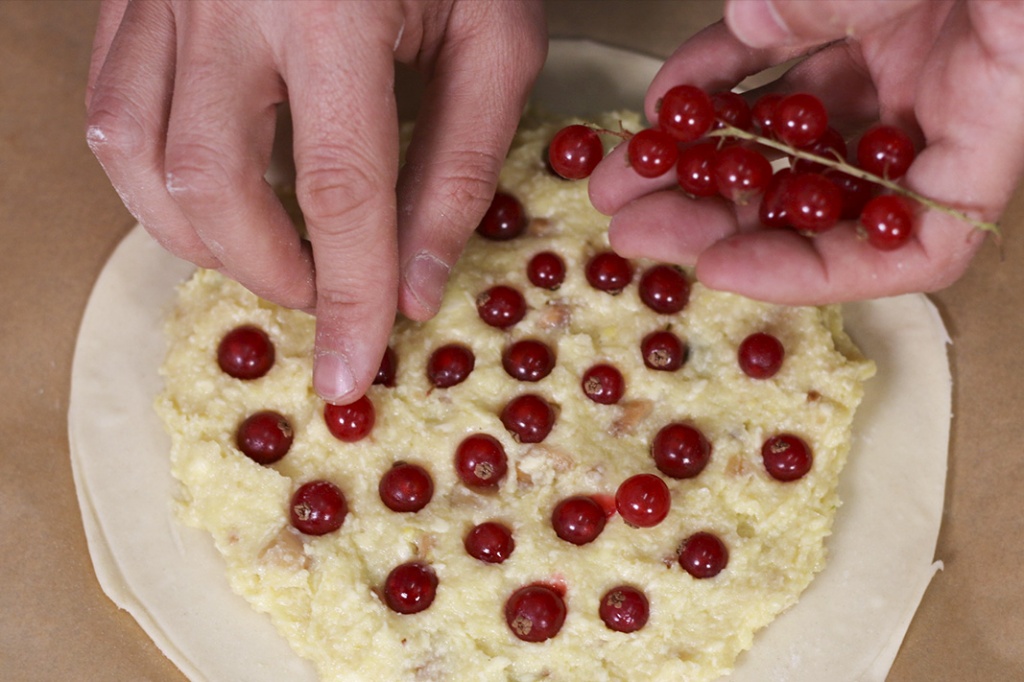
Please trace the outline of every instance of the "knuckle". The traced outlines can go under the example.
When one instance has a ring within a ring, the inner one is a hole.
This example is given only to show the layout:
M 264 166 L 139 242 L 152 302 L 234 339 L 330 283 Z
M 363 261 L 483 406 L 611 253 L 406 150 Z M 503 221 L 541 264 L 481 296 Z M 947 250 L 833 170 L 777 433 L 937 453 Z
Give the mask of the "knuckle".
M 95 94 L 86 121 L 86 137 L 88 145 L 96 157 L 102 161 L 112 161 L 120 159 L 130 160 L 141 156 L 145 152 L 147 139 L 153 139 L 148 133 L 149 126 L 145 125 L 139 112 L 126 100 L 115 94 L 106 91 Z
M 296 190 L 297 199 L 305 217 L 322 230 L 345 229 L 340 218 L 357 215 L 370 211 L 373 204 L 385 192 L 393 192 L 393 183 L 389 185 L 369 172 L 364 164 L 350 162 L 345 164 L 331 163 L 318 163 L 301 173 L 297 179 Z M 341 151 L 341 155 L 351 153 Z
M 202 140 L 187 140 L 168 145 L 165 163 L 165 182 L 168 193 L 178 199 L 197 204 L 205 204 L 223 200 L 225 192 L 229 191 L 236 176 L 225 162 L 228 157 L 224 151 Z

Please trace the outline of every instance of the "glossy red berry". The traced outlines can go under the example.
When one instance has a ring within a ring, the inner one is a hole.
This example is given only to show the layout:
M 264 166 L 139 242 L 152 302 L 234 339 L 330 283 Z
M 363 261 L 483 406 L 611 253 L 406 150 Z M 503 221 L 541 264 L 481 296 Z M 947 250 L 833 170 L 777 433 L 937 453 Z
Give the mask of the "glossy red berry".
M 651 369 L 659 371 L 675 371 L 681 368 L 688 358 L 688 347 L 673 333 L 666 330 L 659 330 L 646 335 L 641 343 L 641 352 L 645 366 Z
M 727 566 L 729 554 L 726 545 L 715 535 L 708 532 L 699 532 L 692 535 L 685 540 L 681 548 L 678 560 L 683 569 L 695 578 L 700 579 L 712 578 L 717 575 Z
M 554 589 L 546 585 L 536 584 L 517 589 L 507 600 L 505 606 L 505 619 L 513 634 L 521 640 L 529 642 L 542 642 L 556 636 L 564 623 L 567 610 L 562 596 Z
M 548 161 L 552 170 L 564 179 L 577 180 L 588 177 L 603 157 L 604 151 L 599 135 L 592 129 L 584 125 L 577 124 L 561 129 L 553 138 L 548 149 Z
M 742 205 L 748 203 L 763 193 L 772 177 L 771 164 L 763 154 L 752 148 L 740 145 L 733 145 L 722 148 L 717 151 L 713 161 L 713 173 L 719 194 L 736 204 Z
M 835 128 L 828 127 L 822 137 L 801 150 L 832 161 L 845 161 L 848 151 L 845 139 Z M 793 171 L 823 173 L 830 168 L 820 163 L 797 158 L 793 162 Z
M 787 182 L 785 211 L 791 226 L 800 233 L 811 235 L 821 234 L 833 228 L 838 221 L 842 210 L 842 194 L 838 187 L 825 176 L 814 173 L 799 173 L 793 175 Z
M 660 314 L 674 314 L 680 312 L 686 305 L 689 299 L 690 289 L 690 284 L 685 274 L 678 268 L 667 265 L 656 265 L 645 271 L 639 282 L 639 294 L 642 301 L 647 307 Z
M 765 468 L 770 475 L 777 480 L 787 482 L 800 479 L 810 471 L 813 463 L 813 457 L 809 446 L 800 438 L 792 434 L 784 434 L 774 435 L 766 440 L 762 447 L 762 457 Z
M 644 592 L 634 587 L 626 585 L 621 585 L 611 589 L 602 597 L 599 608 L 599 616 L 609 629 L 618 632 L 628 633 L 638 631 L 645 626 L 649 618 L 649 602 Z
M 782 366 L 785 354 L 784 345 L 774 336 L 765 332 L 758 332 L 747 336 L 741 343 L 738 349 L 738 362 L 741 369 L 747 376 L 757 379 L 768 379 L 775 375 Z
M 373 382 L 376 385 L 382 385 L 386 387 L 394 387 L 397 370 L 397 356 L 393 348 L 389 346 L 385 350 L 376 376 Z
M 705 468 L 711 457 L 712 445 L 700 430 L 687 424 L 673 422 L 661 428 L 652 442 L 651 451 L 655 464 L 660 471 L 671 478 L 684 479 L 695 477 Z
M 877 194 L 878 186 L 866 180 L 837 171 L 827 171 L 824 175 L 834 183 L 840 190 L 842 197 L 842 207 L 839 218 L 846 220 L 854 220 L 858 219 L 865 205 Z
M 872 246 L 880 250 L 890 251 L 901 247 L 910 240 L 913 230 L 913 212 L 908 201 L 898 195 L 882 195 L 872 199 L 865 205 L 859 218 L 859 231 Z
M 590 496 L 579 495 L 566 498 L 558 503 L 552 512 L 551 523 L 558 537 L 575 545 L 582 545 L 590 543 L 598 537 L 605 527 L 607 517 L 602 506 Z
M 667 91 L 661 100 L 658 110 L 658 123 L 661 128 L 674 138 L 682 142 L 694 141 L 704 136 L 711 128 L 715 118 L 714 105 L 709 95 L 701 89 L 691 85 L 678 85 Z
M 522 234 L 527 225 L 527 220 L 521 203 L 512 195 L 502 192 L 497 192 L 494 196 L 490 205 L 480 222 L 476 230 L 480 236 L 493 241 L 507 241 L 515 238 Z
M 501 414 L 501 421 L 508 431 L 521 443 L 537 443 L 543 441 L 553 428 L 556 416 L 554 408 L 542 397 L 532 394 L 525 394 L 512 399 L 504 408 Z
M 775 112 L 779 102 L 782 100 L 783 96 L 777 93 L 769 93 L 762 96 L 755 101 L 751 109 L 752 119 L 762 134 L 767 137 L 774 137 L 774 130 Z
M 537 382 L 548 376 L 554 367 L 555 363 L 555 354 L 548 345 L 540 341 L 532 339 L 525 339 L 515 342 L 506 348 L 502 356 L 502 366 L 508 375 L 520 381 L 529 382 Z
M 389 574 L 384 582 L 383 594 L 386 605 L 394 612 L 407 615 L 420 612 L 428 608 L 435 599 L 438 582 L 437 574 L 427 565 L 420 562 L 409 562 L 395 567 Z
M 486 434 L 475 434 L 467 437 L 457 447 L 455 455 L 455 466 L 458 476 L 466 486 L 473 488 L 496 488 L 507 472 L 507 456 L 501 444 L 496 438 Z
M 473 370 L 475 365 L 475 354 L 468 348 L 460 344 L 447 344 L 436 349 L 429 358 L 426 370 L 429 381 L 438 388 L 448 388 L 464 382 Z
M 584 374 L 581 381 L 581 387 L 585 395 L 591 400 L 600 404 L 608 405 L 617 403 L 623 396 L 625 389 L 625 381 L 620 371 L 612 365 L 604 364 L 591 366 Z
M 375 423 L 375 409 L 371 400 L 364 395 L 352 403 L 345 405 L 326 404 L 324 408 L 324 418 L 326 426 L 334 437 L 344 442 L 356 442 L 366 437 L 371 431 Z
M 653 527 L 665 519 L 671 507 L 671 494 L 667 485 L 661 478 L 653 474 L 641 473 L 628 478 L 620 484 L 615 496 L 616 509 L 625 522 L 632 526 L 644 528 Z
M 785 96 L 776 103 L 773 113 L 772 128 L 777 138 L 793 147 L 802 148 L 814 143 L 824 135 L 828 125 L 828 115 L 820 99 L 808 93 L 797 93 Z
M 908 134 L 902 130 L 890 125 L 878 124 L 867 130 L 858 143 L 856 154 L 858 166 L 869 173 L 890 179 L 900 178 L 906 173 L 915 157 L 914 145 Z
M 631 137 L 627 146 L 628 157 L 631 168 L 641 177 L 650 178 L 658 177 L 665 174 L 675 166 L 679 153 L 676 140 L 662 129 L 648 128 L 638 132 Z
M 773 228 L 782 228 L 790 226 L 786 211 L 788 182 L 792 175 L 792 170 L 785 168 L 775 173 L 766 188 L 758 209 L 759 220 L 764 227 Z
M 275 356 L 275 348 L 269 337 L 263 330 L 251 325 L 244 325 L 236 328 L 226 333 L 218 345 L 217 356 L 218 364 L 222 371 L 236 379 L 251 380 L 264 376 L 274 364 Z
M 742 130 L 752 129 L 753 121 L 751 108 L 740 94 L 730 91 L 722 91 L 711 94 L 716 119 L 713 128 L 721 128 L 723 123 L 725 123 Z
M 331 482 L 323 480 L 304 483 L 293 493 L 290 503 L 290 518 L 292 526 L 306 535 L 320 536 L 338 530 L 343 524 L 348 512 L 347 500 L 341 490 Z
M 502 563 L 511 556 L 515 548 L 515 543 L 511 530 L 503 524 L 496 522 L 484 522 L 474 527 L 464 538 L 464 546 L 468 554 L 474 558 L 487 563 L 498 564 Z
M 677 178 L 679 186 L 686 192 L 695 197 L 704 198 L 716 196 L 718 191 L 714 175 L 714 161 L 718 147 L 718 143 L 714 141 L 696 143 L 680 151 L 677 163 Z
M 267 465 L 278 461 L 286 455 L 292 445 L 294 433 L 290 423 L 283 415 L 273 411 L 260 411 L 249 416 L 239 426 L 236 433 L 236 445 L 241 452 L 257 463 Z
M 540 252 L 533 256 L 527 265 L 527 275 L 530 282 L 535 286 L 549 290 L 557 290 L 564 281 L 566 273 L 566 267 L 562 258 L 553 252 Z
M 497 285 L 485 291 L 479 295 L 476 302 L 479 316 L 488 325 L 501 329 L 505 329 L 516 324 L 526 315 L 526 303 L 524 297 L 517 289 L 504 285 Z
M 383 503 L 391 510 L 397 512 L 417 512 L 426 506 L 432 498 L 434 486 L 431 476 L 422 466 L 405 462 L 397 462 L 381 477 L 378 488 L 379 495 Z
M 596 253 L 588 262 L 585 271 L 587 280 L 593 288 L 609 293 L 617 294 L 631 282 L 633 275 L 633 269 L 628 260 L 611 251 Z

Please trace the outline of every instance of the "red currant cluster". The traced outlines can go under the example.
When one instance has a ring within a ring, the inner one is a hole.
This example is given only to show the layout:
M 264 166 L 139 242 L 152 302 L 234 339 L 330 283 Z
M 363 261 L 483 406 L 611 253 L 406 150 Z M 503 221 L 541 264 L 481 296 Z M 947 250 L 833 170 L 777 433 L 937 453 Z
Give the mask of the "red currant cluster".
M 732 92 L 708 93 L 694 86 L 681 84 L 669 90 L 660 102 L 657 125 L 628 136 L 628 156 L 631 169 L 645 178 L 660 177 L 675 170 L 679 187 L 690 196 L 701 198 L 720 197 L 740 205 L 759 201 L 759 218 L 764 228 L 787 228 L 812 237 L 834 228 L 840 220 L 857 220 L 858 231 L 873 247 L 889 251 L 905 244 L 913 233 L 914 205 L 899 192 L 881 191 L 905 174 L 915 156 L 914 144 L 905 132 L 891 125 L 875 124 L 860 137 L 849 163 L 847 145 L 841 134 L 829 125 L 826 109 L 818 98 L 808 93 L 762 95 L 751 107 L 742 96 Z M 559 131 L 550 142 L 548 163 L 554 172 L 568 180 L 588 177 L 604 154 L 598 130 L 585 125 L 571 125 Z M 767 155 L 770 149 L 782 150 L 790 160 L 775 171 Z

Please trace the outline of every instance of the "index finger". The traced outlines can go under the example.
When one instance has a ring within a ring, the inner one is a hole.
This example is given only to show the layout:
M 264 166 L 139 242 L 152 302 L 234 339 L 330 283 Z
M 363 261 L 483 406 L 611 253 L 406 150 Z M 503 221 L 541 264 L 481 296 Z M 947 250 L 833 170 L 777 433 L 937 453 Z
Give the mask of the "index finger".
M 284 67 L 293 113 L 297 195 L 305 217 L 315 261 L 317 299 L 316 304 L 317 326 L 314 356 L 314 389 L 330 402 L 351 402 L 366 391 L 378 369 L 396 314 L 398 280 L 395 191 L 399 158 L 397 112 L 392 87 L 394 75 L 390 40 L 367 31 L 367 26 L 380 26 L 380 22 L 344 26 L 353 15 L 339 12 L 335 25 L 306 26 L 310 33 L 305 49 L 289 55 Z

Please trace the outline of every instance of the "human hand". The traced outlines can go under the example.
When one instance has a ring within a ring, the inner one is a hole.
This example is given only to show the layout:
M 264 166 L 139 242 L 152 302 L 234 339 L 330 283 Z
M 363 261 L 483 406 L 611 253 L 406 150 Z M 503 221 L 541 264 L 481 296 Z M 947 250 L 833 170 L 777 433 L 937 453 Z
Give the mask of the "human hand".
M 344 403 L 360 397 L 375 377 L 398 308 L 413 319 L 427 319 L 437 311 L 450 268 L 489 204 L 503 160 L 529 90 L 546 54 L 546 34 L 540 0 L 488 3 L 451 0 L 364 2 L 254 2 L 250 0 L 103 0 L 97 28 L 86 99 L 88 142 L 129 210 L 166 249 L 200 266 L 218 269 L 268 300 L 317 314 L 314 387 L 328 401 Z M 292 109 L 297 195 L 307 223 L 309 244 L 300 239 L 264 176 L 270 162 L 278 105 L 287 101 Z M 399 173 L 398 122 L 393 88 L 395 61 L 411 65 L 426 75 L 426 89 L 405 166 Z
M 834 127 L 851 132 L 877 120 L 904 128 L 917 140 L 920 151 L 904 179 L 907 187 L 985 221 L 997 220 L 1019 182 L 1024 164 L 1024 127 L 1019 113 L 1024 105 L 1024 54 L 1019 37 L 1024 29 L 1024 7 L 1020 3 L 971 0 L 827 1 L 773 0 L 728 0 L 724 19 L 683 44 L 657 74 L 645 98 L 646 115 L 655 122 L 657 102 L 671 86 L 692 83 L 711 92 L 729 89 L 748 76 L 796 57 L 806 57 L 776 82 L 759 91 L 812 92 L 824 101 Z M 959 278 L 983 240 L 983 234 L 943 212 L 928 211 L 919 216 L 913 240 L 895 251 L 879 251 L 858 238 L 849 224 L 809 240 L 789 230 L 759 230 L 755 206 L 738 207 L 724 201 L 690 198 L 675 189 L 673 176 L 647 181 L 626 168 L 623 144 L 590 177 L 590 192 L 594 206 L 613 217 L 610 233 L 611 245 L 624 256 L 646 256 L 696 266 L 697 278 L 710 287 L 788 304 L 817 304 L 939 289 Z

